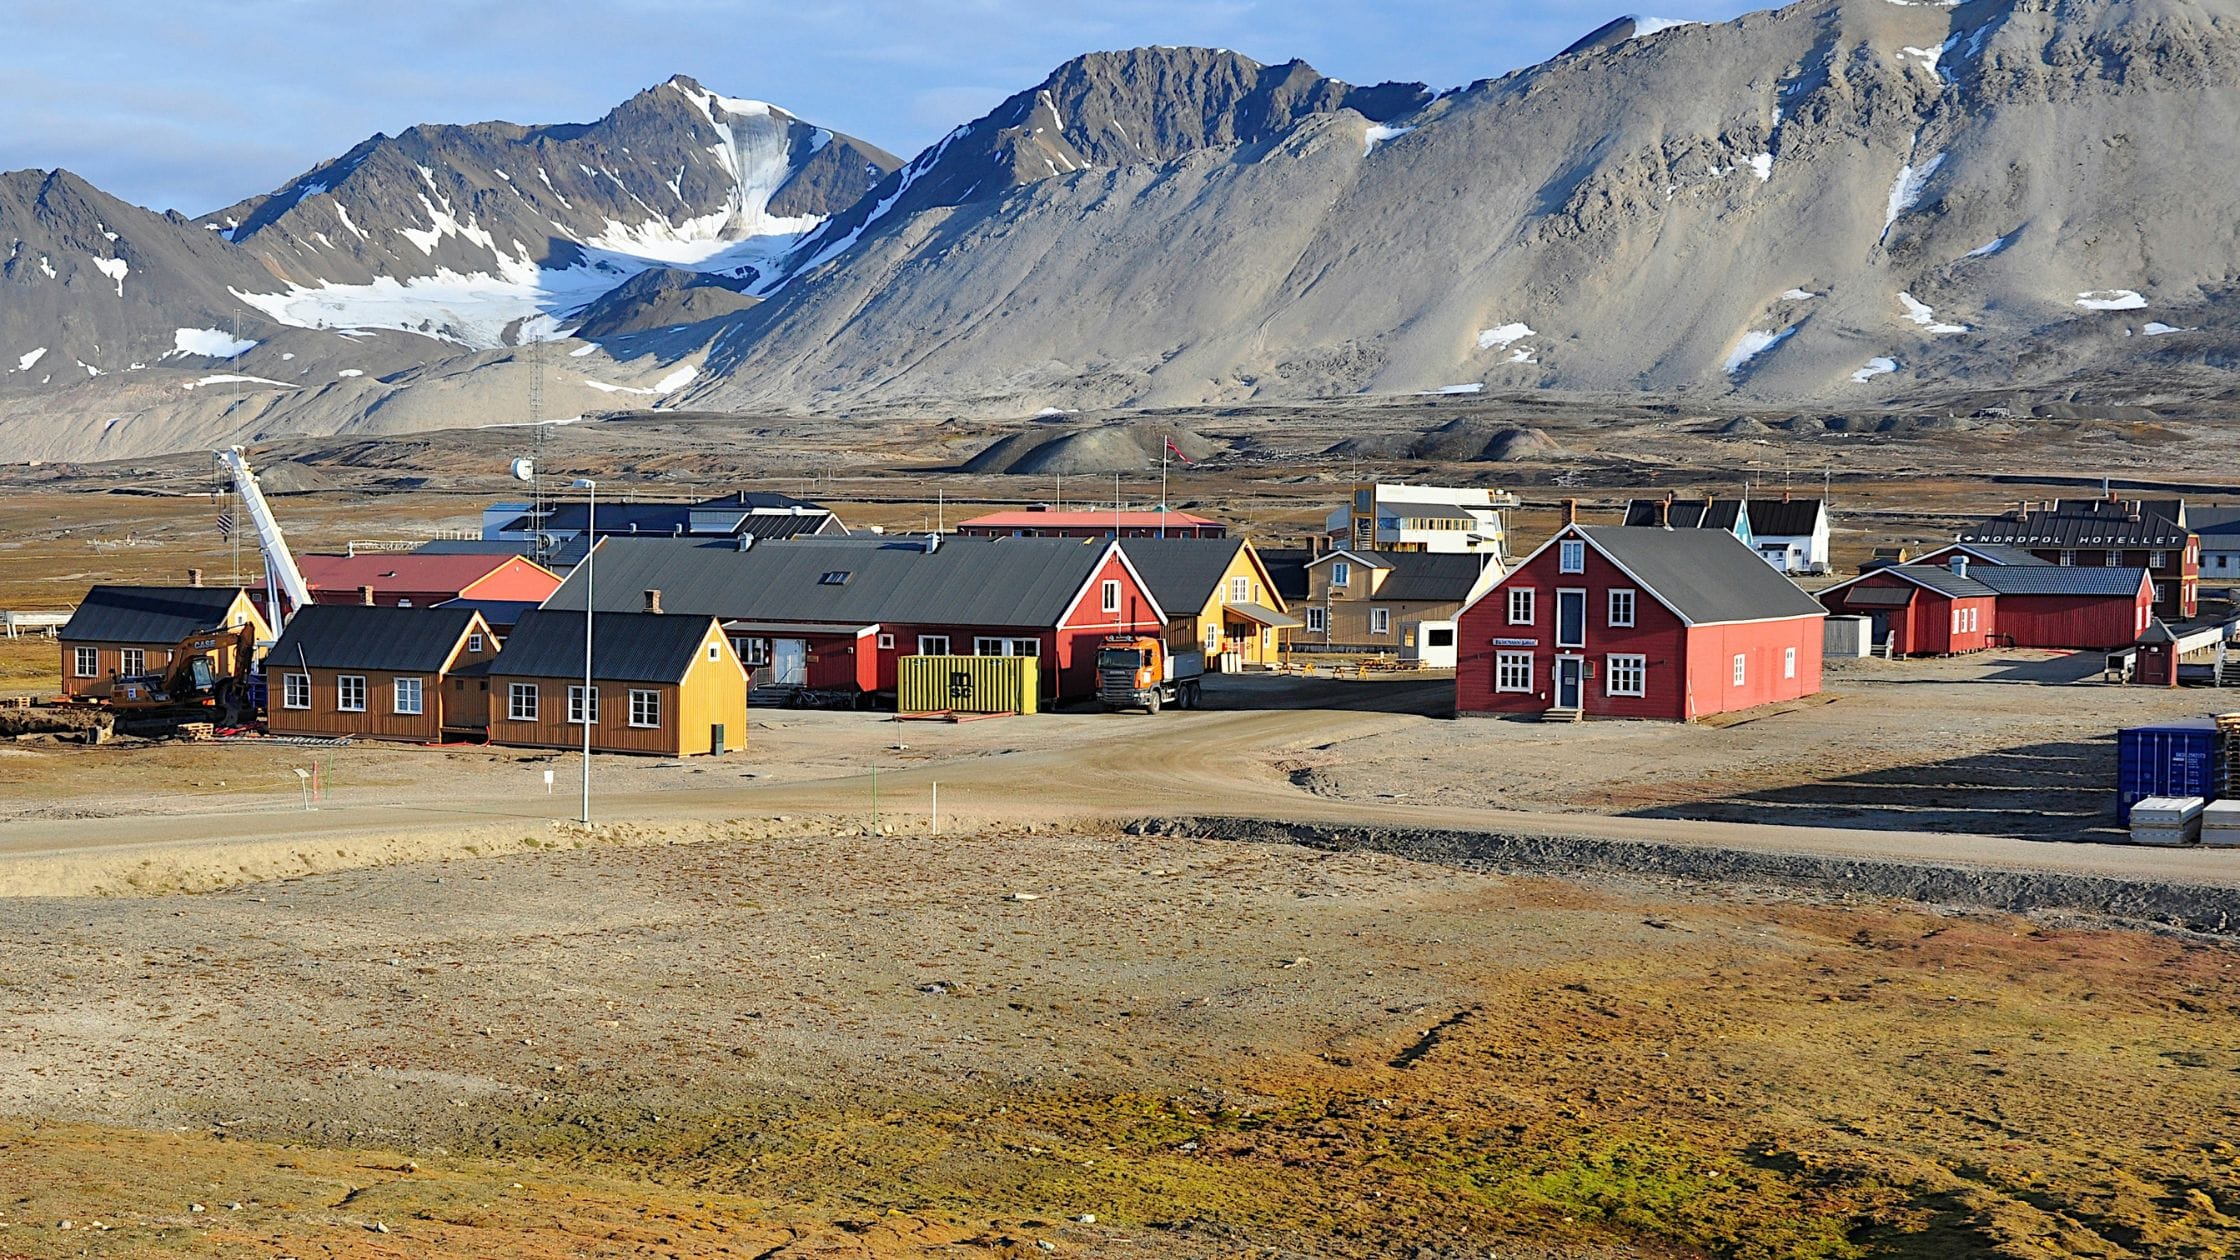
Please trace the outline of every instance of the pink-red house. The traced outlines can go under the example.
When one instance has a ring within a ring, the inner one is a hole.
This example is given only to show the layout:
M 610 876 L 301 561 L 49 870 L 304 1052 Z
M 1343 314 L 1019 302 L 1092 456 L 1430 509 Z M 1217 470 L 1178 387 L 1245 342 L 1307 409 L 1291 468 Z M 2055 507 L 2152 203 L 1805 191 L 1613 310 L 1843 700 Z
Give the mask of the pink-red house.
M 1871 641 L 1902 655 L 1949 655 L 1998 646 L 2067 649 L 2109 649 L 2137 642 L 2153 621 L 2154 587 L 2149 569 L 2112 566 L 2060 566 L 2012 549 L 1957 544 L 1936 550 L 1919 562 L 1881 568 L 1819 592 L 1819 599 L 1832 613 L 1869 617 Z
M 1685 720 L 1813 695 L 1820 687 L 1825 609 L 1731 534 L 1720 530 L 1587 526 L 1570 523 L 1463 611 L 1458 619 L 1457 712 L 1463 716 L 1534 715 Z

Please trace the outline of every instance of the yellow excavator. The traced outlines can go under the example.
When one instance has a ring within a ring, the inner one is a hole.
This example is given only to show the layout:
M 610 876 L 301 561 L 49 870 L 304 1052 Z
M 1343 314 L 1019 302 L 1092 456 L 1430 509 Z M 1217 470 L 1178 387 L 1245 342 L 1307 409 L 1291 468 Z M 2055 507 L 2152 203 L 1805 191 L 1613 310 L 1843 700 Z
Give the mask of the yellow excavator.
M 207 720 L 218 726 L 244 726 L 255 720 L 256 708 L 252 688 L 252 671 L 256 656 L 256 626 L 249 625 L 206 632 L 181 640 L 170 652 L 170 661 L 162 671 L 116 677 L 110 688 L 106 703 L 122 720 L 131 719 L 137 726 L 159 721 Z

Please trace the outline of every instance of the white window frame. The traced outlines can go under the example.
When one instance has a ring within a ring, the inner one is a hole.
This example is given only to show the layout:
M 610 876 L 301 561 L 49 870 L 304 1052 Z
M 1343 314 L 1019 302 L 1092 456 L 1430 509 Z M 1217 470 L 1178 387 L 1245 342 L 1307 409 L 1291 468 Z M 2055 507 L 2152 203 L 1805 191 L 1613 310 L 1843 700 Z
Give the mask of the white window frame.
M 712 662 L 721 660 L 722 652 L 722 642 L 712 641 L 706 644 L 706 659 Z
M 1558 588 L 1557 593 L 1558 598 L 1552 620 L 1551 634 L 1556 646 L 1560 648 L 1585 648 L 1588 627 L 1587 592 L 1584 588 Z M 1562 613 L 1563 596 L 1568 594 L 1576 594 L 1579 598 L 1578 635 L 1576 641 L 1567 641 L 1563 638 Z
M 484 646 L 484 636 L 479 633 L 470 633 L 467 638 L 466 650 L 470 653 L 478 653 L 482 651 Z
M 2158 604 L 2167 602 L 2167 586 L 2163 583 L 2157 583 L 2153 585 L 2152 597 L 2154 602 Z
M 1494 692 L 1502 694 L 1532 694 L 1535 665 L 1533 652 L 1524 650 L 1502 650 L 1495 653 L 1494 680 Z
M 596 727 L 600 718 L 599 690 L 595 684 L 588 689 L 582 684 L 571 684 L 568 689 L 568 725 L 578 726 L 589 725 Z
M 659 690 L 631 688 L 628 692 L 629 713 L 628 726 L 637 729 L 658 729 L 661 725 L 661 699 Z
M 1390 607 L 1372 607 L 1370 610 L 1369 633 L 1373 635 L 1390 635 L 1392 628 Z
M 2105 554 L 2105 566 L 2110 567 L 2120 567 L 2122 562 L 2122 552 L 2118 549 L 2108 549 Z
M 942 656 L 949 655 L 951 651 L 951 641 L 949 635 L 928 635 L 922 634 L 917 637 L 917 654 L 923 656 Z M 932 645 L 939 644 L 937 651 Z
M 425 698 L 424 678 L 419 677 L 394 677 L 392 683 L 393 714 L 408 716 L 419 716 L 424 714 Z M 409 691 L 411 707 L 407 708 L 407 695 Z
M 2072 549 L 2063 549 L 2058 552 L 2058 566 L 2073 567 L 2076 563 L 2076 552 Z
M 879 650 L 893 650 L 896 642 L 895 635 L 891 633 L 881 633 L 877 635 L 876 646 Z
M 1304 632 L 1311 634 L 1327 634 L 1328 626 L 1327 609 L 1320 607 L 1309 607 L 1304 610 Z
M 1230 582 L 1230 602 L 1237 603 L 1250 602 L 1250 580 L 1248 576 L 1233 576 Z
M 1646 693 L 1646 654 L 1607 654 L 1605 661 L 1605 695 L 1615 697 L 1644 697 Z
M 289 673 L 282 676 L 282 707 L 286 710 L 309 710 L 311 706 L 311 677 L 305 673 Z
M 146 674 L 146 650 L 141 648 L 121 648 L 119 652 L 119 672 L 121 676 L 130 677 Z
M 1348 587 L 1350 583 L 1350 562 L 1341 560 L 1332 562 L 1331 569 L 1330 585 L 1334 587 Z
M 1612 588 L 1607 592 L 1606 623 L 1610 628 L 1633 628 L 1636 624 L 1638 597 L 1635 588 Z
M 2161 551 L 2149 553 L 2149 563 L 2148 567 L 2158 569 L 2166 567 L 2168 563 L 2168 553 Z
M 364 713 L 367 707 L 367 681 L 364 675 L 338 675 L 336 681 L 337 691 L 336 712 Z M 352 698 L 354 692 L 354 704 Z
M 739 655 L 744 665 L 751 668 L 766 666 L 770 663 L 770 647 L 768 638 L 753 636 L 745 636 L 734 641 L 734 649 Z
M 1222 627 L 1219 622 L 1209 621 L 1206 626 L 1205 643 L 1205 649 L 1208 654 L 1215 655 L 1220 654 L 1223 635 Z
M 1105 579 L 1101 586 L 1101 610 L 1106 613 L 1118 613 L 1121 608 L 1121 583 L 1115 579 Z
M 515 682 L 508 684 L 508 721 L 533 723 L 539 721 L 541 702 L 540 689 L 536 683 Z
M 1040 640 L 1032 638 L 988 637 L 975 637 L 973 652 L 974 656 L 993 657 L 1013 656 L 1028 657 L 1039 657 Z
M 98 678 L 99 664 L 99 649 L 94 647 L 80 646 L 73 649 L 73 660 L 74 676 L 80 678 Z
M 1737 687 L 1745 686 L 1747 679 L 1747 656 L 1743 653 L 1736 653 L 1732 659 L 1732 671 L 1733 685 Z
M 1508 589 L 1506 603 L 1507 625 L 1531 625 L 1536 623 L 1536 587 L 1513 587 Z
M 1585 573 L 1586 557 L 1586 547 L 1583 539 L 1570 538 L 1559 541 L 1559 572 L 1565 574 L 1581 574 Z
M 1798 652 L 1796 646 L 1789 646 L 1784 649 L 1784 678 L 1794 680 L 1797 675 L 1797 660 Z

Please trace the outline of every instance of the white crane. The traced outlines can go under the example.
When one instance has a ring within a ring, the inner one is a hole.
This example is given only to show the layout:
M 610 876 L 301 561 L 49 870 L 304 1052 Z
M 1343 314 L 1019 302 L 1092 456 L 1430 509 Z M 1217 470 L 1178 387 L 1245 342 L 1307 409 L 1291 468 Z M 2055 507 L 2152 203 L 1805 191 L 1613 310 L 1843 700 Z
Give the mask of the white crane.
M 268 505 L 241 446 L 215 452 L 217 460 L 230 471 L 236 491 L 254 527 L 266 573 L 266 588 L 272 627 L 276 633 L 282 629 L 286 618 L 313 601 L 311 594 L 290 550 L 281 528 Z M 288 606 L 283 613 L 281 598 L 284 594 Z

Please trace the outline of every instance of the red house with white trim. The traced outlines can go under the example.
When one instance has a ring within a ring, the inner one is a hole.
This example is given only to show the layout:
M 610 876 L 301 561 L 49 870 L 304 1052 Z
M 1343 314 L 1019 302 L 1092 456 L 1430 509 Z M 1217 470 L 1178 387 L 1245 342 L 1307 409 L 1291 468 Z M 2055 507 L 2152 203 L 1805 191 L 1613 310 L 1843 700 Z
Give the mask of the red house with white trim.
M 1458 624 L 1457 713 L 1466 716 L 1530 715 L 1686 720 L 1807 696 L 1820 690 L 1825 609 L 1731 534 L 1719 530 L 1587 526 L 1569 523 L 1461 613 Z
M 1096 693 L 1095 650 L 1109 634 L 1165 632 L 1169 617 L 1115 539 L 933 537 L 806 537 L 758 543 L 724 539 L 606 537 L 544 607 L 581 610 L 587 582 L 598 611 L 638 611 L 657 601 L 661 611 L 718 617 L 759 684 L 869 693 L 894 691 L 901 657 L 913 655 L 1035 655 L 1046 699 L 1063 701 Z
M 1898 655 L 1947 655 L 1999 646 L 2066 649 L 2108 649 L 2136 643 L 2154 619 L 2154 586 L 2149 569 L 2112 566 L 2058 566 L 2014 549 L 1956 544 L 1938 549 L 1922 561 L 1878 569 L 1820 592 L 1818 598 L 1833 613 L 1869 617 L 1873 644 L 1889 644 Z

